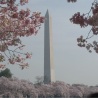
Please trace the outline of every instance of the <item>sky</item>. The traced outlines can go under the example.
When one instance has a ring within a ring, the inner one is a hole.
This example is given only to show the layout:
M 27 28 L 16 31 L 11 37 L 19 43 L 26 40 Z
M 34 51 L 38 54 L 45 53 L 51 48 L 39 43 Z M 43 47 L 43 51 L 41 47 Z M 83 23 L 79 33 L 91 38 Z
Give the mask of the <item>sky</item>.
M 72 16 L 73 14 L 77 12 L 86 13 L 89 11 L 93 0 L 87 0 L 89 1 L 82 0 L 78 0 L 78 2 L 74 3 L 68 3 L 67 0 L 29 0 L 29 3 L 24 6 L 23 8 L 28 8 L 32 11 L 31 12 L 39 11 L 44 16 L 48 8 L 50 14 L 52 18 L 52 25 L 53 39 L 54 59 L 55 69 L 55 73 L 56 81 L 64 81 L 65 83 L 72 84 L 77 84 L 94 85 L 98 85 L 98 77 L 97 79 L 98 73 L 98 54 L 97 54 L 93 51 L 94 52 L 90 53 L 84 48 L 81 48 L 77 46 L 77 42 L 76 39 L 81 35 L 82 35 L 86 36 L 90 29 L 90 27 L 88 27 L 81 29 L 81 27 L 70 22 L 69 20 Z M 8 65 L 8 68 L 10 68 L 12 73 L 13 73 L 13 76 L 17 77 L 20 79 L 25 79 L 35 83 L 36 79 L 36 76 L 43 76 L 44 70 L 44 24 L 42 24 L 41 28 L 36 36 L 34 35 L 30 37 L 21 39 L 26 46 L 24 50 L 25 51 L 33 52 L 32 53 L 32 59 L 28 60 L 28 61 L 30 65 L 27 69 L 21 70 L 19 66 L 15 65 Z

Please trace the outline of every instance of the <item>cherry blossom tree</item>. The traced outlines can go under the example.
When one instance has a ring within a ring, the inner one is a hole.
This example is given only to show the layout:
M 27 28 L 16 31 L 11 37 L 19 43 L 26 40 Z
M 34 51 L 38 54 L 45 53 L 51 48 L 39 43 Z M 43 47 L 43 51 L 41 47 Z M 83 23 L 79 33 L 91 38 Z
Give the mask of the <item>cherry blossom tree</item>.
M 61 81 L 56 81 L 56 82 L 51 85 L 53 85 L 54 93 L 55 97 L 65 97 L 65 98 L 69 97 L 69 85 Z
M 87 97 L 90 93 L 93 93 L 98 92 L 98 87 L 96 86 L 89 86 L 81 84 L 76 84 L 70 85 L 65 83 L 61 81 L 57 81 L 49 84 L 45 84 L 39 85 L 37 86 L 32 83 L 32 82 L 25 80 L 19 80 L 19 79 L 15 77 L 9 78 L 4 77 L 0 77 L 0 98 L 2 98 L 2 96 L 9 96 L 10 98 L 14 98 L 15 96 L 19 96 L 17 97 L 21 98 L 29 96 L 35 98 L 42 97 L 40 98 L 52 97 L 56 97 L 67 98 L 72 97 L 72 98 L 74 97 L 83 98 Z
M 69 89 L 70 97 L 73 98 L 83 98 L 83 94 L 77 89 L 74 87 L 71 89 Z
M 81 28 L 85 28 L 89 26 L 91 27 L 91 28 L 88 33 L 86 37 L 85 38 L 82 34 L 78 39 L 77 37 L 78 46 L 80 47 L 84 47 L 90 52 L 92 52 L 93 49 L 97 54 L 98 52 L 98 42 L 95 38 L 91 43 L 89 39 L 93 38 L 98 35 L 98 0 L 93 0 L 91 6 L 90 11 L 89 9 L 87 13 L 80 14 L 80 12 L 75 13 L 72 17 L 71 19 L 70 17 L 70 21 L 74 24 L 80 25 Z M 75 2 L 78 0 L 66 0 L 69 2 Z
M 19 96 L 19 98 L 23 98 L 23 96 L 28 96 L 26 95 L 30 96 L 28 95 L 33 96 L 33 98 L 37 98 L 37 94 L 36 93 L 37 91 L 33 84 L 33 83 L 30 82 L 26 80 L 19 80 L 19 79 L 14 77 L 12 78 L 1 77 L 0 80 L 0 96 L 4 96 L 2 95 L 6 96 L 10 96 L 12 98 L 16 97 L 14 96 Z
M 90 92 L 90 90 L 89 86 L 82 84 L 73 84 L 72 87 L 76 87 L 74 88 L 78 90 L 82 93 L 82 97 L 84 97 L 84 98 L 88 96 Z
M 22 44 L 21 37 L 28 37 L 32 35 L 36 35 L 38 31 L 39 30 L 41 25 L 44 21 L 44 17 L 42 17 L 40 12 L 35 12 L 31 13 L 30 9 L 27 8 L 26 10 L 22 9 L 19 9 L 19 7 L 24 5 L 29 2 L 27 1 L 29 0 L 19 0 L 17 3 L 16 0 L 0 0 L 0 61 L 1 63 L 2 61 L 2 65 L 0 62 L 0 67 L 0 68 L 4 68 L 5 66 L 3 62 L 6 61 L 7 61 L 11 64 L 16 64 L 20 65 L 22 69 L 28 66 L 28 63 L 25 62 L 26 59 L 31 58 L 31 54 L 27 52 L 28 53 L 22 53 L 21 51 L 22 49 L 25 45 Z

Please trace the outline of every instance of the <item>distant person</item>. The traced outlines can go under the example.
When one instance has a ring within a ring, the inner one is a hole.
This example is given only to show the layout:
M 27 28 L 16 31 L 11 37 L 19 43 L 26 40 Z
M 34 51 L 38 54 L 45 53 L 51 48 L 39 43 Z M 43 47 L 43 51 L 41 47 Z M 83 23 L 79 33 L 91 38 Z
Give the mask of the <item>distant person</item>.
M 98 92 L 90 94 L 87 98 L 98 98 Z

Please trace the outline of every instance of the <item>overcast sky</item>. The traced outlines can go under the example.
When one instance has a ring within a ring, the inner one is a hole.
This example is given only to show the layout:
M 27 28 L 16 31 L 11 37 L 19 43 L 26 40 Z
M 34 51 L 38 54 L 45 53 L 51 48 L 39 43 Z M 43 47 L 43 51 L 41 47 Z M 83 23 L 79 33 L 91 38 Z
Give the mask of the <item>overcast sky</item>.
M 87 13 L 89 10 L 91 6 L 91 4 L 93 0 L 86 0 L 88 1 L 82 0 L 78 0 L 78 2 L 74 4 L 70 3 L 67 3 L 66 0 L 29 0 L 29 3 L 23 8 L 31 8 L 29 9 L 33 12 L 36 11 L 40 11 L 42 14 L 44 16 L 48 8 L 50 15 L 51 13 L 52 20 L 52 24 L 53 40 L 54 56 L 55 70 L 56 80 L 63 81 L 70 84 L 79 83 L 77 84 L 96 85 L 98 84 L 98 54 L 94 53 L 96 52 L 90 53 L 84 48 L 83 49 L 77 46 L 77 42 L 76 39 L 81 35 L 87 35 L 87 31 L 88 33 L 90 29 L 89 27 L 82 29 L 81 30 L 80 26 L 72 24 L 69 20 L 74 13 L 76 12 Z M 17 66 L 11 65 L 9 66 L 11 70 L 14 75 L 15 76 L 21 79 L 25 79 L 35 82 L 35 77 L 38 76 L 43 76 L 44 70 L 44 25 L 43 23 L 39 32 L 36 36 L 28 37 L 30 38 L 25 38 L 23 39 L 23 43 L 26 45 L 25 50 L 33 53 L 32 59 L 29 60 L 30 67 L 27 69 L 22 70 Z

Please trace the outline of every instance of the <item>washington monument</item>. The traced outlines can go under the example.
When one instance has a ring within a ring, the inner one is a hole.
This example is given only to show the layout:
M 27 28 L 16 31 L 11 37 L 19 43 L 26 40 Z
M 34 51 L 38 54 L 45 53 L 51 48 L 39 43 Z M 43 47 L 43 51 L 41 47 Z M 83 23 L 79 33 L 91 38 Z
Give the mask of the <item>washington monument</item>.
M 52 40 L 52 23 L 50 22 L 52 22 L 51 18 L 49 14 L 49 11 L 47 10 L 45 17 L 44 32 L 44 83 L 47 84 L 55 81 L 54 65 L 53 58 L 53 46 L 52 43 L 53 45 Z

